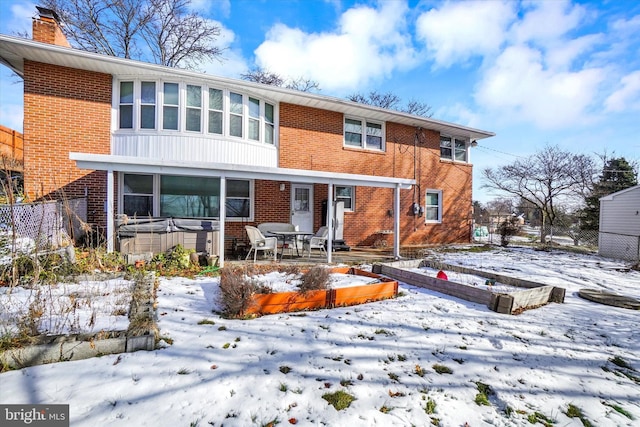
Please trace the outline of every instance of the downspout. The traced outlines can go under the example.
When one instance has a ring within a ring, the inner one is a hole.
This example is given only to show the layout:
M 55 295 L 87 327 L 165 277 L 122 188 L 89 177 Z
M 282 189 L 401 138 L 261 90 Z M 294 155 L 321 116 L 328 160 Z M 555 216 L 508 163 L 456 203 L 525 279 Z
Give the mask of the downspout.
M 333 219 L 334 213 L 333 196 L 333 192 L 334 188 L 332 183 L 328 183 L 327 206 L 327 220 L 328 234 L 329 238 L 327 240 L 327 263 L 332 263 L 333 240 L 334 236 L 334 223 Z
M 400 184 L 396 184 L 394 191 L 394 246 L 393 253 L 395 260 L 400 259 L 400 204 Z

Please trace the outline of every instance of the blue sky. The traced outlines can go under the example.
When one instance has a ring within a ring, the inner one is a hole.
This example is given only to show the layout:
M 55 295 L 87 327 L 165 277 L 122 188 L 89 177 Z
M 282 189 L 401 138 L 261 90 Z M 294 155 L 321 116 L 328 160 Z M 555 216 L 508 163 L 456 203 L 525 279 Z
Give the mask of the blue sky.
M 432 106 L 435 118 L 495 132 L 497 136 L 480 142 L 471 155 L 474 166 L 474 199 L 485 202 L 497 196 L 482 188 L 481 169 L 508 163 L 536 152 L 549 143 L 575 153 L 623 156 L 632 161 L 640 161 L 640 1 L 501 1 L 469 1 L 233 0 L 193 0 L 193 7 L 202 15 L 217 22 L 222 28 L 219 46 L 225 48 L 222 62 L 201 65 L 202 71 L 235 78 L 257 65 L 285 76 L 310 78 L 320 84 L 320 94 L 343 97 L 356 92 L 367 93 L 373 90 L 396 93 L 405 101 L 416 99 Z M 4 67 L 0 66 L 0 124 L 22 130 L 22 88 Z M 2 0 L 4 12 L 0 18 L 0 32 L 6 34 L 29 30 L 36 3 L 19 0 Z

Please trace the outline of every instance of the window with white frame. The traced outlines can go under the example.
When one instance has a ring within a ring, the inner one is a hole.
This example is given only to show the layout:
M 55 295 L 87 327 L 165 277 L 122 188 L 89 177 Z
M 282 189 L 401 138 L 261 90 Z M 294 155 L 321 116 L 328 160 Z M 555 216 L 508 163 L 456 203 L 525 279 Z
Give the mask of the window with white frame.
M 265 103 L 265 112 L 264 116 L 265 124 L 265 137 L 264 142 L 271 145 L 275 144 L 275 124 L 274 105 L 267 103 Z
M 172 82 L 138 81 L 121 81 L 117 87 L 118 128 L 124 130 L 163 130 L 229 136 L 274 145 L 276 141 L 276 106 L 263 100 L 240 93 L 203 85 Z
M 154 190 L 153 175 L 124 174 L 122 187 L 123 189 L 123 204 L 122 213 L 132 217 L 148 217 L 153 216 L 153 198 Z
M 154 216 L 192 218 L 219 218 L 220 198 L 220 179 L 216 178 L 149 174 L 136 174 L 122 173 L 122 206 L 121 211 L 129 216 L 146 217 Z M 232 180 L 227 180 L 226 216 L 227 220 L 249 220 L 253 218 L 252 211 L 253 182 L 249 180 Z
M 223 135 L 224 98 L 222 89 L 209 88 L 209 103 L 208 107 L 209 111 L 208 120 L 208 133 Z
M 140 129 L 156 129 L 156 82 L 147 82 L 143 81 L 141 84 L 141 94 L 140 99 L 141 103 L 140 110 Z
M 122 129 L 133 129 L 134 84 L 133 82 L 120 82 L 119 99 L 119 127 Z
M 355 209 L 354 190 L 354 186 L 335 186 L 336 201 L 344 201 L 344 209 L 347 211 L 354 211 Z
M 201 86 L 191 85 L 187 85 L 186 98 L 186 131 L 201 132 L 202 103 L 202 90 Z
M 344 126 L 344 144 L 347 146 L 381 151 L 384 149 L 383 138 L 383 124 L 356 118 L 345 117 Z
M 453 160 L 461 162 L 467 162 L 467 145 L 465 140 L 444 136 L 440 136 L 440 155 L 442 159 Z
M 442 190 L 427 190 L 425 198 L 425 223 L 442 223 Z
M 230 136 L 239 137 L 241 138 L 243 135 L 243 126 L 244 116 L 243 99 L 243 95 L 236 93 L 231 92 L 230 95 L 230 104 L 229 127 L 229 132 Z
M 168 130 L 178 130 L 179 118 L 179 85 L 176 83 L 164 83 L 163 96 L 163 129 Z

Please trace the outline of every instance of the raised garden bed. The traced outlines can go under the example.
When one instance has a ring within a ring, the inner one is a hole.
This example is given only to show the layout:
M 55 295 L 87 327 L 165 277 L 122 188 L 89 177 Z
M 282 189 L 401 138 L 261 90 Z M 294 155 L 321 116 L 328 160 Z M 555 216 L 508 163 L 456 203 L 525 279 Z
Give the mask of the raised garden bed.
M 330 272 L 361 276 L 376 279 L 379 283 L 356 286 L 351 286 L 322 290 L 316 290 L 305 292 L 280 292 L 265 294 L 254 294 L 241 316 L 273 314 L 306 310 L 316 310 L 320 309 L 356 305 L 396 297 L 398 292 L 398 282 L 380 275 L 354 268 L 344 267 L 346 268 L 333 268 Z
M 31 337 L 28 341 L 7 349 L 0 352 L 0 371 L 56 362 L 84 359 L 103 355 L 154 349 L 157 336 L 155 301 L 154 293 L 155 277 L 154 273 L 136 278 L 128 315 L 129 327 L 125 330 L 103 330 L 96 333 L 72 333 L 56 335 L 42 335 Z
M 563 303 L 566 289 L 484 271 L 427 260 L 407 260 L 373 265 L 373 271 L 406 283 L 412 285 L 432 290 L 469 301 L 486 305 L 490 309 L 499 313 L 510 314 L 517 314 L 525 310 L 536 308 L 551 302 Z M 409 269 L 425 267 L 446 271 L 452 271 L 479 276 L 501 284 L 511 286 L 517 289 L 510 292 L 497 292 L 487 287 L 479 287 L 435 278 Z

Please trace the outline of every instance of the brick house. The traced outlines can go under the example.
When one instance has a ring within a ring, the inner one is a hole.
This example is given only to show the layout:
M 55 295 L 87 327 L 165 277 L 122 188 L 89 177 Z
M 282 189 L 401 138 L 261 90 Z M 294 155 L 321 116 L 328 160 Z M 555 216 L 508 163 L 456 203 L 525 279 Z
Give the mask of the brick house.
M 110 250 L 118 245 L 115 238 L 118 216 L 201 218 L 214 219 L 219 227 L 219 247 L 225 246 L 225 237 L 244 235 L 244 225 L 283 221 L 299 225 L 301 230 L 314 231 L 335 215 L 335 204 L 326 200 L 343 202 L 343 238 L 350 246 L 371 246 L 384 234 L 389 234 L 396 257 L 400 246 L 470 242 L 472 223 L 472 167 L 469 150 L 475 141 L 495 135 L 491 132 L 324 96 L 92 53 L 71 48 L 58 27 L 56 16 L 40 9 L 40 15 L 33 20 L 33 40 L 0 35 L 0 60 L 24 79 L 24 190 L 30 199 L 88 196 L 88 222 L 104 228 Z

